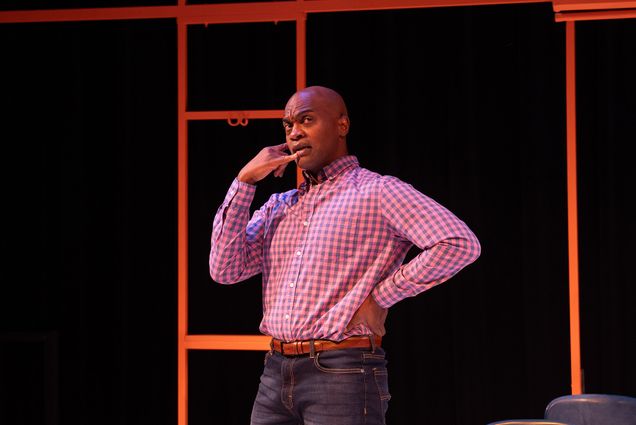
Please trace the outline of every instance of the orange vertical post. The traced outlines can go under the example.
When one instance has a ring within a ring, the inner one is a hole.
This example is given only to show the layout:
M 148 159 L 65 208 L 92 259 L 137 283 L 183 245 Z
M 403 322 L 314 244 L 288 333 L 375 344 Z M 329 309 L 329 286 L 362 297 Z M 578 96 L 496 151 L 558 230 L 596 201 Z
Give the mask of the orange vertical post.
M 306 87 L 306 19 L 307 15 L 302 11 L 297 18 L 296 23 L 296 88 L 299 90 Z M 299 166 L 296 167 L 297 186 L 299 186 L 303 180 L 302 172 Z M 297 1 L 302 5 L 303 0 Z
M 187 393 L 188 357 L 185 342 L 187 334 L 187 317 L 188 259 L 188 142 L 186 113 L 187 103 L 187 27 L 182 18 L 177 18 L 178 89 L 178 425 L 187 425 Z
M 578 236 L 578 215 L 576 137 L 576 90 L 575 22 L 566 22 L 566 115 L 567 137 L 567 193 L 568 215 L 568 242 L 569 264 L 569 291 L 570 325 L 571 375 L 571 388 L 572 394 L 581 394 L 583 390 L 581 366 L 580 333 L 579 279 Z

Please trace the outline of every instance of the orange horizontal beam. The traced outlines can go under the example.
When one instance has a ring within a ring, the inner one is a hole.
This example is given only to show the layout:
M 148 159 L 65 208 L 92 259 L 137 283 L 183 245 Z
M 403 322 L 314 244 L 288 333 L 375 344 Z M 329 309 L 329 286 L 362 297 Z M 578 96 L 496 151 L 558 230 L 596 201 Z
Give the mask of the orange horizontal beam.
M 464 6 L 533 3 L 544 3 L 548 0 L 310 0 L 300 1 L 276 1 L 272 2 L 194 5 L 162 6 L 102 8 L 33 10 L 25 11 L 12 11 L 0 12 L 0 23 L 52 22 L 73 21 L 87 21 L 178 18 L 187 24 L 205 24 L 274 21 L 294 21 L 304 13 L 356 11 Z
M 599 11 L 587 12 L 555 13 L 555 22 L 581 21 L 603 20 L 620 19 L 625 19 L 636 18 L 636 9 L 631 9 L 627 10 L 621 10 Z
M 182 18 L 184 23 L 189 24 L 209 24 L 232 23 L 294 21 L 297 17 L 297 2 L 293 1 L 288 1 L 284 2 L 250 3 L 219 4 L 211 5 L 190 5 L 181 7 L 179 18 Z
M 71 9 L 59 9 L 0 12 L 0 23 L 52 22 L 79 21 L 125 20 L 140 19 L 181 18 L 185 24 L 202 24 L 227 23 L 295 20 L 297 16 L 296 9 L 296 2 L 288 2 L 254 3 L 202 5 L 130 7 Z
M 513 4 L 536 3 L 546 3 L 550 0 L 308 0 L 303 3 L 305 13 L 327 12 L 361 11 L 368 10 L 388 10 L 418 8 L 453 7 L 464 6 L 479 6 L 490 5 Z
M 185 113 L 186 120 L 225 120 L 232 119 L 230 120 L 243 119 L 281 119 L 284 115 L 284 110 L 253 110 L 241 111 L 237 110 L 235 111 L 189 111 Z
M 597 10 L 620 9 L 636 8 L 636 0 L 616 0 L 612 1 L 592 0 L 553 0 L 553 9 L 555 12 L 570 11 Z
M 186 349 L 226 350 L 242 350 L 265 351 L 270 350 L 270 345 L 271 337 L 260 335 L 188 335 L 185 339 L 185 345 Z
M 155 7 L 129 7 L 107 8 L 64 9 L 18 11 L 0 12 L 0 23 L 52 22 L 73 21 L 112 20 L 141 19 L 175 18 L 179 11 L 179 6 L 157 6 Z

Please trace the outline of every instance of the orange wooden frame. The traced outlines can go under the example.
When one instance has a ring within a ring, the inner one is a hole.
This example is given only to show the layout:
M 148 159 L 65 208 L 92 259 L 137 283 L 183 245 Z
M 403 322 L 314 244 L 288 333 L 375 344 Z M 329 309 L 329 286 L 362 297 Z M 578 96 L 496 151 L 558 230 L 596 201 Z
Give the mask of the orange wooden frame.
M 555 12 L 555 22 L 587 20 L 600 20 L 615 19 L 636 18 L 636 0 L 553 0 L 553 9 Z
M 124 20 L 133 19 L 175 18 L 177 22 L 178 102 L 178 364 L 178 425 L 187 425 L 187 379 L 188 367 L 187 352 L 191 349 L 222 350 L 264 350 L 268 348 L 269 337 L 257 335 L 187 335 L 188 237 L 188 144 L 187 123 L 193 120 L 226 120 L 232 125 L 246 125 L 249 119 L 275 119 L 282 117 L 282 110 L 241 111 L 187 111 L 187 25 L 204 24 L 291 21 L 296 21 L 296 87 L 300 89 L 306 86 L 306 18 L 309 13 L 399 9 L 531 3 L 541 3 L 547 0 L 297 0 L 268 2 L 203 5 L 187 5 L 185 0 L 179 0 L 176 6 L 165 6 L 73 9 L 43 10 L 0 12 L 0 23 Z M 573 20 L 586 20 L 636 18 L 636 0 L 595 1 L 591 0 L 554 0 L 555 22 L 568 21 L 566 25 L 566 84 L 568 229 L 571 369 L 572 393 L 582 393 L 582 383 L 580 353 L 577 181 L 576 168 L 575 47 L 575 29 Z M 298 182 L 302 178 L 298 170 Z
M 553 0 L 553 8 L 555 12 L 572 11 L 601 10 L 628 9 L 631 8 L 636 8 L 636 0 Z
M 570 317 L 571 384 L 572 394 L 581 394 L 583 383 L 582 378 L 580 344 L 579 291 L 578 229 L 577 171 L 576 148 L 576 97 L 575 30 L 575 22 L 567 22 L 566 27 L 566 143 L 567 190 L 568 226 L 569 283 Z

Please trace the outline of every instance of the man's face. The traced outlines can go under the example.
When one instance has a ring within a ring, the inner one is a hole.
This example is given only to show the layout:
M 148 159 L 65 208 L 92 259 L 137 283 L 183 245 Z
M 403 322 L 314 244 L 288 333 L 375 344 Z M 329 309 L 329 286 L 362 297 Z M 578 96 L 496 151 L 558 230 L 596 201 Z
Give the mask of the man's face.
M 285 109 L 283 124 L 286 135 L 286 141 L 291 153 L 298 152 L 297 164 L 301 168 L 316 173 L 324 167 L 339 157 L 347 154 L 346 144 L 343 131 L 342 120 L 347 120 L 346 115 L 344 119 L 338 107 L 331 99 L 311 91 L 299 91 L 289 100 Z

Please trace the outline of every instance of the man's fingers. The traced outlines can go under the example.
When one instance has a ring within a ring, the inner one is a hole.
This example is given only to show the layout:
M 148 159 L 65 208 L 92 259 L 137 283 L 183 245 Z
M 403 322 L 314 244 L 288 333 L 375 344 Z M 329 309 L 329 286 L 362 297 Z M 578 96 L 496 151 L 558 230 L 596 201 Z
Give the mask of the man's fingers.
M 281 177 L 289 162 L 293 161 L 297 157 L 297 153 L 292 155 L 288 155 L 278 158 L 274 159 L 270 162 L 271 166 L 275 167 L 272 174 L 276 177 Z
M 282 156 L 274 159 L 271 161 L 272 165 L 279 166 L 283 164 L 286 164 L 296 159 L 298 155 L 296 152 L 295 154 Z
M 289 148 L 288 147 L 286 143 L 283 143 L 278 145 L 272 146 L 275 150 L 282 151 L 284 151 Z
M 274 173 L 273 173 L 275 177 L 281 177 L 283 174 L 286 168 L 288 163 L 286 163 L 279 165 L 274 171 Z
M 352 318 L 352 320 L 347 326 L 345 331 L 349 331 L 354 328 L 358 325 L 360 324 L 364 324 L 370 329 L 372 333 L 379 336 L 383 336 L 386 334 L 386 330 L 383 324 L 373 324 L 365 322 L 359 320 L 355 320 L 355 322 Z

